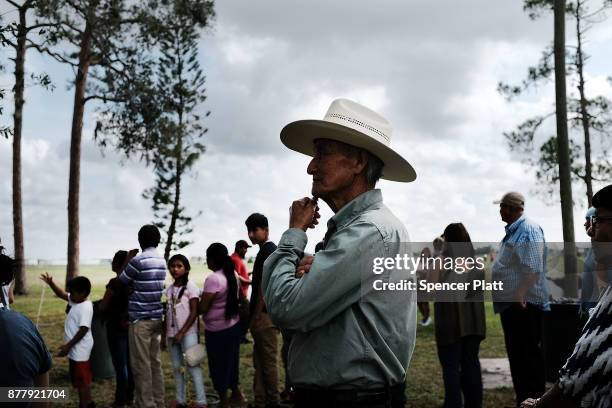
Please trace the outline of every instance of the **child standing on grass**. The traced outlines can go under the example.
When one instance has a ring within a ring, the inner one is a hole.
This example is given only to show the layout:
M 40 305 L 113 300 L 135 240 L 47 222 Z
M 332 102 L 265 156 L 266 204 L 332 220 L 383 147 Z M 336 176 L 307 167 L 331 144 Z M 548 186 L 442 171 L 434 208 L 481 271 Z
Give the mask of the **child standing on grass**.
M 60 347 L 57 355 L 61 357 L 68 356 L 69 360 L 69 369 L 72 385 L 78 391 L 80 408 L 90 408 L 96 406 L 91 400 L 91 390 L 92 374 L 89 360 L 94 341 L 90 330 L 93 314 L 93 306 L 91 301 L 87 300 L 91 290 L 91 282 L 85 277 L 76 277 L 68 281 L 66 286 L 68 293 L 55 284 L 51 276 L 46 272 L 39 277 L 54 291 L 55 295 L 67 301 L 70 307 L 64 326 L 64 344 Z
M 168 262 L 168 268 L 174 280 L 173 284 L 169 286 L 165 293 L 167 298 L 167 308 L 165 320 L 165 332 L 173 366 L 176 386 L 176 399 L 173 403 L 172 407 L 187 407 L 185 390 L 186 386 L 186 380 L 182 371 L 183 363 L 183 353 L 191 347 L 198 343 L 198 330 L 196 322 L 198 317 L 198 311 L 199 291 L 196 285 L 188 280 L 190 265 L 188 259 L 180 253 L 171 257 Z M 203 380 L 203 374 L 200 366 L 188 367 L 196 393 L 196 407 L 205 408 L 207 403 Z M 166 337 L 162 335 L 162 349 L 165 346 Z

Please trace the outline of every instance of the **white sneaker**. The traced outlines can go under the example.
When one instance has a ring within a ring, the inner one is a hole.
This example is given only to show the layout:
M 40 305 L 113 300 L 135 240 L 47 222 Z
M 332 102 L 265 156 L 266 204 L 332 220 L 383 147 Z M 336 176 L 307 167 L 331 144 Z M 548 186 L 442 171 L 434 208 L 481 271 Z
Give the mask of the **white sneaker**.
M 429 326 L 432 322 L 431 316 L 426 319 L 422 319 L 419 323 L 420 325 L 424 327 Z

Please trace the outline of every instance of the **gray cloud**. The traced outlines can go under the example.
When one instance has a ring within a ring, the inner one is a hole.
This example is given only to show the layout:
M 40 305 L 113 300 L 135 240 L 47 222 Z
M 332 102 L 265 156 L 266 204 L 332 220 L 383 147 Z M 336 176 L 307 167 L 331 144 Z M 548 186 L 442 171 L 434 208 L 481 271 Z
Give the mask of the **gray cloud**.
M 307 105 L 323 92 L 333 97 L 353 93 L 360 88 L 383 87 L 389 102 L 384 111 L 398 127 L 411 126 L 417 133 L 434 133 L 439 137 L 446 136 L 450 127 L 462 121 L 462 113 L 447 108 L 446 103 L 450 98 L 467 92 L 474 84 L 470 77 L 482 62 L 484 45 L 514 41 L 524 48 L 533 47 L 534 59 L 550 34 L 545 19 L 536 23 L 530 21 L 517 3 L 494 4 L 483 2 L 408 3 L 395 1 L 356 5 L 345 2 L 296 4 L 278 1 L 249 5 L 226 2 L 219 5 L 217 26 L 210 41 L 216 68 L 209 76 L 210 101 L 216 102 L 211 119 L 210 145 L 223 151 L 240 150 L 251 154 L 280 152 L 275 142 L 279 131 L 285 123 L 296 118 L 291 115 L 292 108 Z M 310 113 L 314 118 L 323 116 L 325 107 Z M 241 115 L 241 121 L 234 120 L 237 114 Z

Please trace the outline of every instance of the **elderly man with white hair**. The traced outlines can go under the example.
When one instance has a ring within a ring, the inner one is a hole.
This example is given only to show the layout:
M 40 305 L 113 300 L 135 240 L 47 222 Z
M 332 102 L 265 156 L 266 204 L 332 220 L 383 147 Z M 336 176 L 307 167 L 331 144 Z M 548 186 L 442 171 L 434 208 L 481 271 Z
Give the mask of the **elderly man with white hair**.
M 391 127 L 386 119 L 366 107 L 345 99 L 334 100 L 323 120 L 302 120 L 288 124 L 281 132 L 281 141 L 291 149 L 313 157 L 306 171 L 312 177 L 312 197 L 294 201 L 291 207 L 289 229 L 284 232 L 276 250 L 265 262 L 263 281 L 264 295 L 268 311 L 273 321 L 281 328 L 295 331 L 289 348 L 287 365 L 296 393 L 296 407 L 404 407 L 406 372 L 414 348 L 416 323 L 416 292 L 407 290 L 397 293 L 374 291 L 372 283 L 374 278 L 389 282 L 415 279 L 411 271 L 391 266 L 378 276 L 373 274 L 373 259 L 389 259 L 406 253 L 408 234 L 403 224 L 383 203 L 381 190 L 374 188 L 380 178 L 402 182 L 415 181 L 416 174 L 411 165 L 390 147 Z M 303 253 L 307 243 L 306 230 L 318 224 L 318 199 L 325 202 L 335 214 L 328 222 L 323 247 L 313 258 Z

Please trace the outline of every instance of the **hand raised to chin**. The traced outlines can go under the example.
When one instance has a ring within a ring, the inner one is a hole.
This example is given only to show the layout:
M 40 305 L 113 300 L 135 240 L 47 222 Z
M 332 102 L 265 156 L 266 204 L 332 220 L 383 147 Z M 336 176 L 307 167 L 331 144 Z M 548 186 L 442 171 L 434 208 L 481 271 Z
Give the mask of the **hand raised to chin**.
M 298 228 L 305 231 L 309 228 L 314 228 L 318 223 L 320 216 L 316 198 L 303 197 L 302 199 L 294 201 L 290 209 L 290 217 L 289 228 Z

